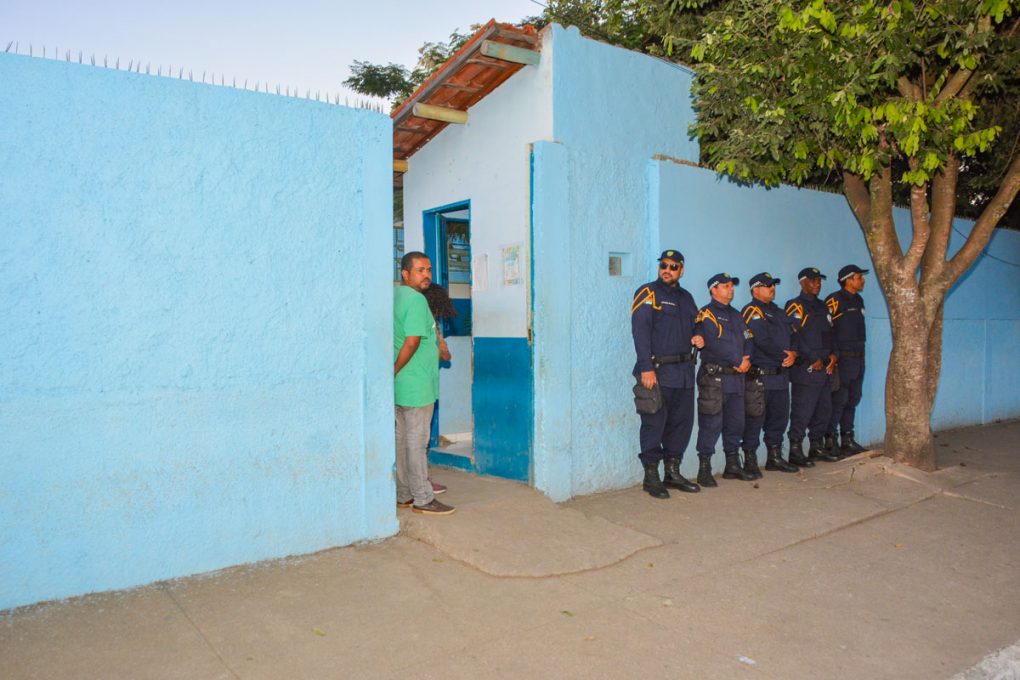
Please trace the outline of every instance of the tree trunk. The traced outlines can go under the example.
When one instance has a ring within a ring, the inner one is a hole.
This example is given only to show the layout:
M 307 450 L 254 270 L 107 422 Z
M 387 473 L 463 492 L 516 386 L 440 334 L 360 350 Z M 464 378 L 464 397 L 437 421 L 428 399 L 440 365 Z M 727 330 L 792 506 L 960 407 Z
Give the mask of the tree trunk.
M 887 291 L 892 326 L 893 346 L 889 362 L 886 385 L 886 430 L 885 443 L 886 451 L 895 461 L 928 471 L 937 469 L 931 423 L 931 414 L 934 392 L 932 385 L 937 383 L 937 377 L 941 362 L 941 337 L 932 343 L 932 326 L 928 323 L 923 307 L 908 292 Z M 931 349 L 936 349 L 935 355 L 930 354 Z

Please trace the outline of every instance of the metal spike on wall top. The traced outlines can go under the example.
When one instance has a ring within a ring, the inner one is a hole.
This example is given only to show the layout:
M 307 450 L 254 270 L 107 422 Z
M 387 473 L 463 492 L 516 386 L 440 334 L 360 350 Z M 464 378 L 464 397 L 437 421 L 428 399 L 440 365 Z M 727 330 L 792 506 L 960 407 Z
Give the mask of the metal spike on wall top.
M 7 45 L 5 49 L 5 53 L 9 53 L 11 50 L 12 45 L 14 45 L 14 41 L 10 41 Z

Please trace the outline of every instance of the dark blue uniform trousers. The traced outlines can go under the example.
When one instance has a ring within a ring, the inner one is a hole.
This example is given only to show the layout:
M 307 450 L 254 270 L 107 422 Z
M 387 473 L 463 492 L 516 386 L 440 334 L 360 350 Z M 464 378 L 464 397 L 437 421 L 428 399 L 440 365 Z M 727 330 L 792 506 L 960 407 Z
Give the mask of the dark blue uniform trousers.
M 654 464 L 666 458 L 681 458 L 689 443 L 693 429 L 694 409 L 694 388 L 672 388 L 660 386 L 664 402 L 663 407 L 653 415 L 641 414 L 641 425 L 639 435 L 641 450 L 639 457 L 643 464 Z
M 723 449 L 725 453 L 733 453 L 739 450 L 745 423 L 744 402 L 744 395 L 740 393 L 729 393 L 723 392 L 723 408 L 721 413 L 711 416 L 699 413 L 698 418 L 699 431 L 696 446 L 698 455 L 708 457 L 714 453 L 716 444 L 721 433 L 723 441 Z
M 765 410 L 763 415 L 757 418 L 746 416 L 742 447 L 745 451 L 754 451 L 759 445 L 761 432 L 764 428 L 764 440 L 767 447 L 782 446 L 790 415 L 790 394 L 789 385 L 781 389 L 765 389 Z
M 837 434 L 837 426 L 840 433 L 845 434 L 853 432 L 856 409 L 862 398 L 862 389 L 864 374 L 863 364 L 858 371 L 853 371 L 854 377 L 847 379 L 843 377 L 843 371 L 841 371 L 840 389 L 832 393 L 832 411 L 829 425 L 828 434 Z
M 791 442 L 802 442 L 807 432 L 810 440 L 820 440 L 827 432 L 831 410 L 832 395 L 830 383 L 827 379 L 824 383 L 816 385 L 792 384 L 792 400 L 790 417 L 789 438 Z

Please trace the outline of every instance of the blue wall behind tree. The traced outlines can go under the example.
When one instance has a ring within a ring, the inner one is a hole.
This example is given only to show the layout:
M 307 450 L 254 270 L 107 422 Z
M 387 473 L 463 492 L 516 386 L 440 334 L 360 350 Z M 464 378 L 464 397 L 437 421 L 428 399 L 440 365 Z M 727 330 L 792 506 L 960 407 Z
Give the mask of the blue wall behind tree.
M 391 125 L 385 115 L 307 101 L 0 53 L 0 206 L 0 571 L 0 608 L 114 588 L 390 535 L 398 529 L 394 515 L 392 385 L 366 376 L 391 375 Z
M 836 274 L 848 262 L 873 270 L 864 237 L 843 195 L 786 187 L 768 189 L 739 185 L 704 169 L 668 162 L 652 162 L 660 177 L 658 223 L 661 246 L 680 248 L 687 258 L 686 276 L 680 283 L 692 291 L 700 305 L 708 302 L 706 279 L 716 272 L 727 271 L 742 278 L 733 303 L 738 308 L 749 302 L 748 277 L 765 269 L 782 279 L 776 298 L 780 305 L 800 292 L 796 274 L 803 267 L 816 266 L 830 278 L 823 282 L 822 296 L 837 289 Z M 1003 301 L 1020 289 L 1020 233 L 998 230 L 985 253 L 949 294 L 946 302 L 941 381 L 933 415 L 933 427 L 940 429 L 1020 416 L 1020 398 L 1002 377 L 1020 372 L 1020 356 L 1010 349 L 1020 342 L 1020 308 Z M 860 441 L 880 443 L 885 431 L 885 377 L 892 344 L 888 307 L 875 275 L 866 276 L 865 301 L 868 326 L 867 365 L 863 400 L 856 421 Z M 910 243 L 910 211 L 896 209 L 894 214 L 903 248 Z M 974 223 L 958 219 L 949 253 L 953 255 Z

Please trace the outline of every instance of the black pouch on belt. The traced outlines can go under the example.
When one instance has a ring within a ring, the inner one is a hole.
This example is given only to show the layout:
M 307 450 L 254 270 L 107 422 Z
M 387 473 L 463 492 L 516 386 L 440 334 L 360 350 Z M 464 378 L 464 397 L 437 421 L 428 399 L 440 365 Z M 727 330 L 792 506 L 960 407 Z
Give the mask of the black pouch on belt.
M 644 387 L 639 381 L 633 388 L 635 407 L 638 414 L 652 415 L 658 412 L 663 406 L 663 399 L 660 386 L 657 381 L 651 389 Z
M 765 412 L 765 389 L 764 382 L 760 375 L 756 373 L 753 377 L 749 374 L 746 379 L 745 386 L 744 402 L 745 408 L 745 415 L 754 418 L 758 418 L 763 416 Z
M 713 374 L 706 372 L 702 372 L 697 379 L 698 393 L 697 399 L 698 413 L 710 416 L 717 415 L 723 411 L 723 392 L 722 379 L 721 375 Z

